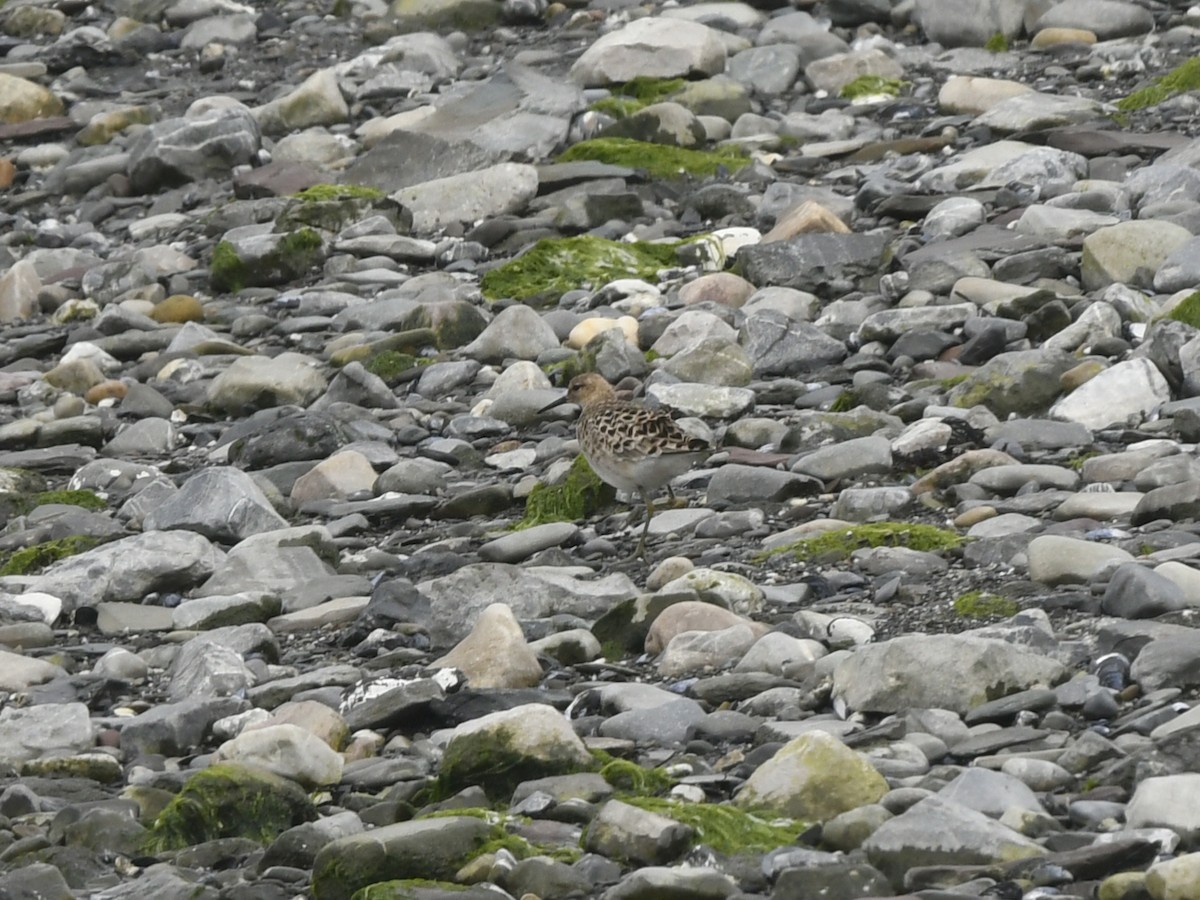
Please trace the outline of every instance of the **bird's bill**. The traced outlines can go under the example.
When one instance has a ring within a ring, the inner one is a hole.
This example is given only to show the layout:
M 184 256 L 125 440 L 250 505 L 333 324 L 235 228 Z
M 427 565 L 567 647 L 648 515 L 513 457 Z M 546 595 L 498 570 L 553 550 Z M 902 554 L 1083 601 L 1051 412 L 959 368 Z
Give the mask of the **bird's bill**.
M 557 407 L 564 405 L 568 403 L 567 395 L 564 393 L 562 396 L 538 409 L 538 413 L 543 413 Z

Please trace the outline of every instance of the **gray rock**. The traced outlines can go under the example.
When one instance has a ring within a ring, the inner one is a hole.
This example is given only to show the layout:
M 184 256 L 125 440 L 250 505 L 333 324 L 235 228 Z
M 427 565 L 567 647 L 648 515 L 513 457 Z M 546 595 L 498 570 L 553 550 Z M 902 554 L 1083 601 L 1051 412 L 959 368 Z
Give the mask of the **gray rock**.
M 123 750 L 133 755 L 144 754 L 161 754 L 167 756 L 179 756 L 189 753 L 202 742 L 214 722 L 224 717 L 242 712 L 250 705 L 244 700 L 233 697 L 207 698 L 190 697 L 176 703 L 161 703 L 131 718 L 119 722 Z
M 143 525 L 148 530 L 183 529 L 200 533 L 211 540 L 234 543 L 250 535 L 287 527 L 287 523 L 272 507 L 268 499 L 250 476 L 236 468 L 220 466 L 199 470 L 183 483 L 179 491 L 145 517 Z
M 845 359 L 847 352 L 845 345 L 814 326 L 794 319 L 779 310 L 762 310 L 749 316 L 740 331 L 739 341 L 751 359 L 755 375 L 762 377 L 774 375 L 794 375 L 837 363 Z
M 879 273 L 886 242 L 880 234 L 825 234 L 802 234 L 787 241 L 758 244 L 743 248 L 738 255 L 744 277 L 759 287 L 767 285 L 789 287 L 811 291 L 822 296 L 834 296 L 846 292 L 856 278 L 873 275 Z
M 327 388 L 326 380 L 317 368 L 314 361 L 303 355 L 287 352 L 273 358 L 259 357 L 241 357 L 221 372 L 208 388 L 208 402 L 217 409 L 234 412 L 288 404 L 307 406 Z
M 905 872 L 917 866 L 964 865 L 986 865 L 1046 855 L 1046 850 L 1037 843 L 975 811 L 938 797 L 928 797 L 883 824 L 862 844 L 869 860 L 895 884 L 901 883 Z
M 1193 773 L 1145 778 L 1139 783 L 1126 809 L 1126 828 L 1168 828 L 1175 832 L 1186 842 L 1192 843 L 1200 833 L 1200 816 L 1192 799 L 1195 791 L 1200 785 L 1200 775 Z
M 782 502 L 792 498 L 815 494 L 822 489 L 821 483 L 815 479 L 796 474 L 763 467 L 727 464 L 718 469 L 710 481 L 708 491 L 709 504 L 718 509 L 739 504 L 765 501 Z
M 1131 667 L 1131 677 L 1146 691 L 1153 691 L 1168 687 L 1188 690 L 1200 684 L 1200 650 L 1190 635 L 1164 637 L 1152 640 L 1141 649 Z
M 147 128 L 131 145 L 128 163 L 129 177 L 135 189 L 143 193 L 213 177 L 227 177 L 233 167 L 250 163 L 259 149 L 261 138 L 259 126 L 249 109 L 231 98 L 215 97 L 196 101 L 190 106 L 183 117 L 165 119 Z
M 91 750 L 94 741 L 93 726 L 86 706 L 81 703 L 62 703 L 21 708 L 7 707 L 0 711 L 0 758 L 10 765 L 50 756 L 61 756 Z
M 652 16 L 636 20 L 597 39 L 572 65 L 570 75 L 573 81 L 584 86 L 602 86 L 612 83 L 624 83 L 639 77 L 669 78 L 719 74 L 725 68 L 726 50 L 715 31 L 702 24 Z
M 1088 290 L 1096 290 L 1118 283 L 1146 289 L 1152 289 L 1155 274 L 1171 254 L 1192 239 L 1191 233 L 1181 226 L 1166 221 L 1134 220 L 1100 229 L 1084 239 L 1081 272 L 1083 286 Z
M 177 702 L 190 698 L 215 698 L 239 695 L 255 681 L 254 676 L 246 666 L 240 654 L 226 646 L 207 637 L 198 637 L 190 640 L 181 647 L 172 664 L 169 697 L 171 701 Z
M 413 229 L 418 233 L 429 233 L 449 225 L 517 212 L 538 192 L 538 172 L 533 166 L 516 163 L 500 163 L 468 174 L 448 176 L 430 181 L 417 183 L 395 192 L 392 196 L 413 213 Z
M 929 39 L 948 47 L 967 46 L 982 47 L 993 35 L 1000 33 L 1011 39 L 1019 35 L 1023 27 L 1024 5 L 1018 2 L 996 2 L 992 0 L 970 0 L 966 4 L 954 0 L 919 0 L 914 9 L 914 18 Z
M 1010 810 L 1045 812 L 1036 795 L 1026 784 L 1009 775 L 981 768 L 968 768 L 942 788 L 936 795 L 941 799 L 981 813 L 997 820 Z
M 833 673 L 834 694 L 855 711 L 896 712 L 910 708 L 931 708 L 948 709 L 963 713 L 994 697 L 998 684 L 1008 691 L 1061 681 L 1067 672 L 1059 663 L 1002 641 L 962 635 L 901 636 L 882 643 L 861 646 L 838 663 Z
M 564 612 L 586 618 L 596 618 L 616 603 L 632 598 L 637 591 L 627 576 L 615 573 L 593 581 L 586 581 L 564 574 L 542 570 L 536 574 L 510 565 L 485 563 L 461 567 L 452 574 L 421 583 L 417 589 L 430 600 L 432 617 L 430 634 L 436 646 L 445 646 L 466 636 L 477 614 L 492 603 L 506 603 L 519 620 L 541 618 Z
M 739 893 L 737 886 L 730 876 L 714 868 L 694 867 L 681 868 L 653 866 L 643 866 L 622 879 L 620 883 L 606 891 L 602 896 L 602 900 L 652 900 L 665 897 L 686 897 L 695 900 L 724 900 Z
M 27 590 L 48 593 L 63 599 L 65 611 L 104 601 L 127 601 L 140 602 L 150 593 L 160 591 L 181 591 L 191 589 L 211 575 L 220 560 L 220 552 L 203 536 L 186 532 L 149 532 L 105 544 L 57 563 L 27 583 Z
M 1116 567 L 1105 591 L 1101 608 L 1106 614 L 1131 619 L 1149 618 L 1188 607 L 1188 603 L 1181 588 L 1167 577 L 1135 563 L 1126 563 Z
M 485 839 L 490 827 L 482 819 L 460 816 L 416 820 L 386 825 L 367 832 L 345 836 L 328 843 L 317 853 L 314 865 L 314 896 L 327 900 L 348 900 L 355 891 L 382 880 L 413 878 L 450 878 Z
M 653 866 L 673 862 L 689 847 L 694 835 L 693 829 L 670 818 L 640 809 L 617 800 L 609 800 L 599 811 L 588 827 L 583 843 L 586 850 L 644 866 Z
M 1154 29 L 1154 21 L 1150 11 L 1133 3 L 1121 2 L 1117 0 L 1099 0 L 1093 3 L 1089 0 L 1063 0 L 1052 6 L 1038 18 L 1033 30 L 1055 27 L 1064 28 L 1085 28 L 1095 33 L 1098 39 L 1103 41 L 1147 33 Z

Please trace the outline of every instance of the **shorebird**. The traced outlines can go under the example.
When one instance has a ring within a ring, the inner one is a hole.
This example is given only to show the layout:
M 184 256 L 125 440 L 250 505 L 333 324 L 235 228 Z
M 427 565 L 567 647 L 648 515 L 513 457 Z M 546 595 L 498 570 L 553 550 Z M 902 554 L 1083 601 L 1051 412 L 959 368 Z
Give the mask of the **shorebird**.
M 686 433 L 665 410 L 650 409 L 636 403 L 618 399 L 612 386 L 599 374 L 587 373 L 572 378 L 565 396 L 541 408 L 543 412 L 564 403 L 573 403 L 582 407 L 575 431 L 581 450 L 597 477 L 619 490 L 637 493 L 646 506 L 646 519 L 638 545 L 637 555 L 645 558 L 645 540 L 654 508 L 649 494 L 665 486 L 673 498 L 669 482 L 690 469 L 710 452 L 711 447 L 705 440 Z

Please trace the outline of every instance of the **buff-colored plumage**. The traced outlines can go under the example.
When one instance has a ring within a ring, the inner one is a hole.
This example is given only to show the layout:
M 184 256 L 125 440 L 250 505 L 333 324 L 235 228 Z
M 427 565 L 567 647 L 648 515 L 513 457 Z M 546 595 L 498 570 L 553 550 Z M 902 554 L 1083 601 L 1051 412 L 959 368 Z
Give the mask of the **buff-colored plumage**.
M 599 374 L 589 373 L 573 378 L 563 401 L 578 404 L 582 409 L 577 425 L 577 436 L 581 450 L 593 470 L 601 480 L 621 490 L 638 493 L 646 504 L 647 516 L 638 550 L 644 554 L 644 542 L 653 508 L 649 496 L 705 458 L 710 450 L 708 442 L 684 432 L 665 410 L 650 409 L 633 402 L 618 399 L 611 385 Z

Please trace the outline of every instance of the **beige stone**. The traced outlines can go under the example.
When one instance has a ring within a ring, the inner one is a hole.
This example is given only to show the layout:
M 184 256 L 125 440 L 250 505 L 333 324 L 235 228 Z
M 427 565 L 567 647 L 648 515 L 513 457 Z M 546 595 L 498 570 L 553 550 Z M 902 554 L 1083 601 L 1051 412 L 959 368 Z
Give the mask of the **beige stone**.
M 61 115 L 65 109 L 62 101 L 49 90 L 33 82 L 7 74 L 0 73 L 0 122 L 10 124 L 23 122 L 38 118 Z
M 1040 49 L 1056 45 L 1074 43 L 1093 45 L 1097 42 L 1097 35 L 1090 30 L 1074 28 L 1048 27 L 1038 31 L 1031 41 L 1031 48 Z
M 949 79 L 941 89 L 938 96 L 939 109 L 945 113 L 958 114 L 979 115 L 1001 102 L 1019 94 L 1031 92 L 1031 87 L 1015 81 L 967 76 L 956 76 Z
M 542 671 L 536 655 L 526 642 L 519 624 L 510 607 L 502 603 L 493 603 L 480 613 L 473 629 L 448 653 L 432 665 L 458 668 L 465 674 L 472 688 L 513 688 L 535 686 L 541 679 Z

